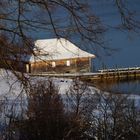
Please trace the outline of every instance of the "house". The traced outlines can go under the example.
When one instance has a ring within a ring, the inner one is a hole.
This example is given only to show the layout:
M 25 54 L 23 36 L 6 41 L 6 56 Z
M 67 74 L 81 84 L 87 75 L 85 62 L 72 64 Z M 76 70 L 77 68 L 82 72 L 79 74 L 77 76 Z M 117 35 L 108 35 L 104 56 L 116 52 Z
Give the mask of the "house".
M 44 39 L 35 41 L 34 54 L 32 54 L 27 63 L 27 60 L 26 63 L 26 72 L 35 73 L 45 72 L 50 73 L 67 73 L 86 72 L 90 72 L 91 70 L 91 59 L 96 57 L 92 54 L 82 50 L 75 45 L 69 41 L 63 38 L 58 39 L 56 38 L 53 39 Z

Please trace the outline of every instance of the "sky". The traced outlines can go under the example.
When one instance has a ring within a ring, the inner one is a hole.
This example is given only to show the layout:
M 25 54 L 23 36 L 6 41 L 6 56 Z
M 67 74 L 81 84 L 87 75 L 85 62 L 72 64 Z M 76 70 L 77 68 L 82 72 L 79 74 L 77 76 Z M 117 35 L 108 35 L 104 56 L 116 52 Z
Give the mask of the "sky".
M 101 59 L 96 59 L 94 60 L 94 64 L 96 69 L 104 67 L 108 68 L 123 67 L 132 67 L 139 66 L 140 68 L 140 33 L 139 35 L 133 32 L 126 32 L 117 30 L 110 28 L 105 34 L 105 40 L 107 41 L 107 45 L 108 47 L 116 49 L 116 51 L 111 52 L 111 56 L 102 56 L 104 57 L 100 60 Z M 99 16 L 100 17 L 102 22 L 103 22 L 108 26 L 117 26 L 120 20 L 117 10 L 113 4 L 111 4 L 111 0 L 108 1 L 104 0 L 99 0 L 94 3 L 93 6 L 94 11 L 96 11 L 97 16 Z M 138 19 L 139 21 L 140 19 L 140 1 L 138 0 L 126 0 L 128 3 L 129 8 L 136 11 Z

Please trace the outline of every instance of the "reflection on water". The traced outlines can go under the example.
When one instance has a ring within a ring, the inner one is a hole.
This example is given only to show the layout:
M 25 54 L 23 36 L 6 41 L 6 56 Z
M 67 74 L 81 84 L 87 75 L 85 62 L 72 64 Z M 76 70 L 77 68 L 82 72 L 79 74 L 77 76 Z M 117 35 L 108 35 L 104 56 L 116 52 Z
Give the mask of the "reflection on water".
M 138 80 L 132 80 L 126 81 L 112 82 L 104 82 L 97 85 L 99 89 L 100 88 L 104 90 L 113 92 L 117 93 L 134 94 L 140 95 L 140 79 Z

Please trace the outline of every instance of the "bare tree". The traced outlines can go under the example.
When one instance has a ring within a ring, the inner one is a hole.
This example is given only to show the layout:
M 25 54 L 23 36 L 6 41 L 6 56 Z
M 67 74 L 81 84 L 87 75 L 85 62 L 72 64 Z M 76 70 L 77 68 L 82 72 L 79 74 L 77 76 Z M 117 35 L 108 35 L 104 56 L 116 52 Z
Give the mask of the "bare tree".
M 33 34 L 42 31 L 51 36 L 59 38 L 62 37 L 71 39 L 76 36 L 78 38 L 83 40 L 84 39 L 93 43 L 100 45 L 102 45 L 102 42 L 99 36 L 105 31 L 98 17 L 93 13 L 91 8 L 90 10 L 90 5 L 85 1 L 71 0 L 73 1 L 51 0 L 6 0 L 4 1 L 0 1 L 0 50 L 2 50 L 0 56 L 1 63 L 0 65 L 6 69 L 8 68 L 12 69 L 14 74 L 22 81 L 24 81 L 23 85 L 27 85 L 26 81 L 28 81 L 27 77 L 22 74 L 17 74 L 16 71 L 18 66 L 16 63 L 10 64 L 9 59 L 18 61 L 18 62 L 22 61 L 23 56 L 27 57 L 31 54 L 36 55 L 33 51 L 34 46 L 31 37 L 33 38 Z M 22 69 L 21 64 L 19 69 Z
M 54 84 L 52 80 L 48 80 L 47 82 L 45 81 L 37 81 L 40 83 L 35 84 L 31 89 L 29 96 L 27 113 L 25 118 L 21 119 L 14 120 L 12 124 L 13 127 L 10 126 L 15 132 L 16 133 L 9 137 L 11 138 L 21 140 L 37 140 L 35 139 L 42 140 L 47 140 L 45 139 L 53 140 L 57 140 L 62 139 L 66 140 L 77 139 L 77 140 L 86 139 L 90 138 L 90 136 L 87 132 L 90 126 L 90 123 L 88 115 L 90 114 L 89 109 L 91 104 L 87 101 L 91 101 L 88 96 L 85 91 L 85 88 L 81 88 L 81 86 L 75 85 L 75 88 L 71 91 L 70 92 L 66 98 L 62 100 L 61 96 L 62 95 L 58 94 L 58 89 Z M 77 91 L 77 88 L 79 88 L 79 91 L 81 90 L 81 92 L 78 92 Z M 68 104 L 69 108 L 66 107 Z M 13 137 L 13 136 L 17 136 L 18 137 Z M 72 91 L 76 91 L 75 93 Z M 68 96 L 68 100 L 66 100 L 67 98 Z M 75 95 L 76 98 L 74 98 Z M 81 95 L 81 100 L 80 98 Z M 73 93 L 73 97 L 72 96 Z
M 101 36 L 104 33 L 106 28 L 104 27 L 99 18 L 95 15 L 94 11 L 90 6 L 90 0 L 80 0 L 82 1 L 74 0 L 8 0 L 0 1 L 0 60 L 1 65 L 5 65 L 9 68 L 10 66 L 14 74 L 22 81 L 26 87 L 28 78 L 22 74 L 16 73 L 15 65 L 11 65 L 8 63 L 8 59 L 20 59 L 19 55 L 20 56 L 25 53 L 27 55 L 31 53 L 34 54 L 32 50 L 33 46 L 32 39 L 30 39 L 32 34 L 42 30 L 46 32 L 46 34 L 57 37 L 63 37 L 67 38 L 71 40 L 76 36 L 78 40 L 82 40 L 86 42 L 91 42 L 104 48 Z M 111 138 L 118 139 L 128 136 L 129 131 L 130 133 L 139 135 L 139 127 L 135 125 L 140 123 L 138 118 L 139 114 L 136 109 L 135 111 L 135 106 L 129 106 L 128 102 L 126 103 L 124 99 L 120 98 L 108 97 L 107 98 L 103 96 L 99 99 L 99 104 L 96 106 L 92 104 L 92 98 L 89 99 L 89 90 L 85 85 L 75 81 L 75 85 L 71 89 L 69 92 L 70 98 L 69 97 L 70 106 L 72 113 L 70 119 L 68 117 L 69 123 L 73 122 L 72 125 L 68 125 L 68 127 L 65 132 L 66 135 L 65 138 L 72 138 L 77 133 L 76 138 L 80 139 L 83 135 L 87 133 L 87 128 L 91 127 L 91 121 L 88 115 L 93 117 L 92 126 L 94 132 L 93 136 L 96 134 L 99 139 L 107 139 Z M 55 96 L 56 90 L 54 90 L 53 85 L 50 83 L 49 87 L 44 87 L 43 85 L 35 86 L 33 90 L 31 90 L 28 116 L 31 121 L 29 122 L 23 121 L 23 123 L 32 124 L 29 126 L 34 126 L 35 131 L 38 131 L 37 136 L 33 134 L 33 138 L 40 137 L 40 133 L 45 134 L 41 136 L 46 137 L 44 130 L 37 130 L 38 127 L 34 125 L 35 119 L 42 121 L 44 121 L 44 116 L 50 111 L 45 105 L 50 107 L 54 107 L 56 112 L 51 111 L 51 115 L 47 117 L 47 123 L 50 124 L 49 120 L 51 116 L 53 119 L 53 123 L 57 122 L 55 117 L 54 119 L 54 115 L 59 116 L 57 109 L 60 110 L 61 115 L 63 115 L 63 108 L 58 96 L 59 95 Z M 138 31 L 140 27 L 140 23 L 135 17 L 135 13 L 129 10 L 125 1 L 115 0 L 114 3 L 118 9 L 122 20 L 122 24 L 125 29 L 132 31 Z M 38 122 L 37 125 L 41 127 L 42 122 Z M 42 112 L 41 117 L 37 115 Z M 33 129 L 29 128 L 29 133 Z M 61 121 L 63 117 L 57 120 Z M 123 131 L 119 132 L 121 127 Z M 56 100 L 58 104 L 54 103 Z M 47 103 L 44 99 L 47 99 Z M 94 112 L 94 114 L 89 114 Z M 23 128 L 26 130 L 26 127 Z
M 119 13 L 121 17 L 122 25 L 120 26 L 124 29 L 127 29 L 128 30 L 137 32 L 140 28 L 140 22 L 136 17 L 136 12 L 134 10 L 130 10 L 128 7 L 127 2 L 120 0 L 114 0 L 116 1 L 116 5 L 118 9 Z
M 140 122 L 139 117 L 140 113 L 138 108 L 136 106 L 135 101 L 136 100 L 132 99 L 127 98 L 130 96 L 107 94 L 109 95 L 107 95 L 100 93 L 100 96 L 99 94 L 97 95 L 98 99 L 97 108 L 92 111 L 92 112 L 93 132 L 99 140 L 117 140 L 130 139 L 128 140 L 136 139 L 136 140 L 140 138 L 139 125 Z
M 46 81 L 37 81 L 40 82 L 34 85 L 33 85 L 30 91 L 28 98 L 28 105 L 27 112 L 23 114 L 25 116 L 21 118 L 13 118 L 12 116 L 12 121 L 9 125 L 9 130 L 13 129 L 11 131 L 15 133 L 9 133 L 12 135 L 6 135 L 9 136 L 10 140 L 36 140 L 36 139 L 41 140 L 45 140 L 49 138 L 50 140 L 61 139 L 64 137 L 65 133 L 65 129 L 67 126 L 67 121 L 65 118 L 65 113 L 62 100 L 59 94 L 58 95 L 58 90 L 51 80 Z M 12 132 L 10 131 L 6 130 L 8 131 L 6 132 Z
M 95 2 L 88 0 L 81 0 L 83 1 L 73 0 L 69 1 L 65 0 L 7 0 L 3 1 L 1 0 L 0 3 L 0 49 L 4 53 L 0 53 L 1 65 L 6 65 L 6 68 L 9 67 L 15 71 L 15 65 L 8 64 L 7 56 L 12 58 L 21 60 L 21 55 L 26 54 L 26 55 L 30 54 L 34 54 L 33 49 L 34 46 L 32 42 L 33 34 L 43 30 L 47 35 L 59 38 L 59 37 L 63 37 L 72 40 L 76 37 L 78 41 L 86 42 L 86 46 L 91 43 L 93 45 L 97 45 L 102 48 L 106 48 L 101 37 L 106 30 L 105 24 L 101 22 L 100 18 L 96 15 L 94 10 L 91 5 Z M 116 0 L 111 3 L 115 4 L 118 9 L 118 11 L 122 20 L 122 24 L 125 29 L 133 31 L 139 31 L 140 23 L 135 16 L 135 13 L 129 9 L 129 7 L 125 1 Z M 18 74 L 20 80 L 28 80 L 23 75 L 19 76 Z
M 87 83 L 82 82 L 77 78 L 78 79 L 74 79 L 71 85 L 71 86 L 66 94 L 65 102 L 65 108 L 70 114 L 71 118 L 70 123 L 71 121 L 72 125 L 71 124 L 69 130 L 67 133 L 65 137 L 67 140 L 67 138 L 76 139 L 87 139 L 89 138 L 94 139 L 88 132 L 91 126 L 90 116 L 91 112 L 94 107 L 95 102 L 93 99 L 93 95 L 91 90 L 88 86 Z

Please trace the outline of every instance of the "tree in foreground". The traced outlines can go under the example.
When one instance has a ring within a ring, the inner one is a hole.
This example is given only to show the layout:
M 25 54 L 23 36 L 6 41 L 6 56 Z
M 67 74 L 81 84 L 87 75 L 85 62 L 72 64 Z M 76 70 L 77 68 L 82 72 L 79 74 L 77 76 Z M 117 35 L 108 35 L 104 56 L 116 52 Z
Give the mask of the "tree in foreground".
M 55 85 L 51 79 L 47 81 L 39 81 L 31 88 L 30 93 L 28 97 L 28 106 L 27 111 L 24 115 L 24 117 L 16 117 L 13 113 L 10 117 L 10 121 L 9 126 L 7 123 L 7 128 L 4 134 L 6 134 L 5 136 L 1 136 L 2 140 L 6 139 L 7 140 L 55 140 L 74 140 L 72 139 L 81 140 L 94 140 L 95 138 L 99 140 L 124 140 L 122 139 L 134 140 L 132 139 L 138 140 L 140 137 L 140 111 L 134 100 L 126 96 L 108 94 L 92 91 L 88 86 L 81 82 L 77 80 L 74 81 L 68 91 L 65 95 L 58 94 L 58 89 Z
M 17 123 L 17 125 L 19 125 L 20 140 L 45 140 L 49 138 L 51 140 L 58 140 L 63 138 L 64 134 L 65 127 L 67 126 L 67 122 L 65 118 L 65 114 L 64 107 L 61 97 L 58 93 L 58 89 L 57 88 L 53 83 L 52 81 L 48 80 L 47 82 L 41 81 L 40 81 L 32 87 L 29 95 L 27 115 L 27 119 Z
M 47 80 L 49 81 L 38 81 L 31 89 L 28 99 L 28 108 L 27 113 L 25 118 L 21 120 L 14 120 L 13 123 L 13 129 L 14 131 L 14 128 L 16 133 L 11 136 L 13 139 L 16 138 L 19 140 L 60 140 L 64 139 L 69 140 L 76 139 L 78 140 L 85 139 L 89 136 L 85 134 L 85 133 L 89 126 L 88 121 L 83 117 L 82 119 L 82 113 L 78 114 L 73 110 L 67 110 L 65 104 L 64 104 L 60 94 L 58 94 L 58 89 L 54 84 L 52 80 Z
M 135 139 L 136 140 L 140 139 L 140 121 L 139 116 L 140 118 L 140 112 L 139 107 L 136 103 L 135 99 L 130 98 L 129 96 L 123 95 L 116 95 L 110 94 L 106 95 L 102 93 L 96 95 L 98 100 L 97 104 L 97 108 L 92 111 L 91 115 L 92 117 L 93 129 L 91 129 L 91 133 L 93 131 L 96 136 L 98 139 L 99 140 L 125 140 L 123 139 L 131 140 Z

